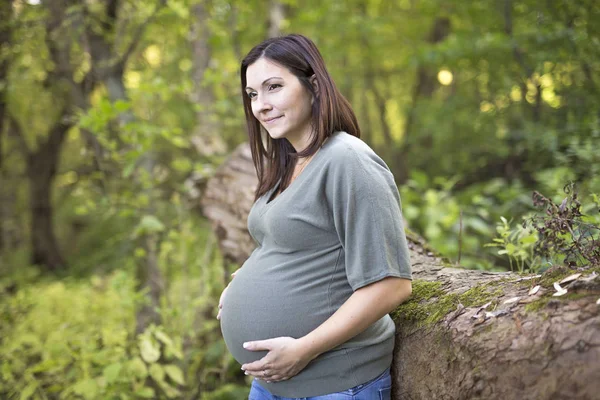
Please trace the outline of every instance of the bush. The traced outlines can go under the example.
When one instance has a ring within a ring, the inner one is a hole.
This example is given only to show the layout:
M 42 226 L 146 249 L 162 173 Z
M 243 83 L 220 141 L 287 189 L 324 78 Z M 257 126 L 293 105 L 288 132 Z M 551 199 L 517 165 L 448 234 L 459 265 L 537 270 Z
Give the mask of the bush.
M 192 394 L 202 389 L 208 391 L 218 389 L 212 397 L 236 399 L 248 391 L 245 381 L 232 382 L 240 372 L 214 328 L 215 324 L 207 324 L 208 328 L 192 338 L 173 326 L 152 326 L 135 338 L 135 312 L 143 297 L 136 290 L 131 274 L 121 271 L 104 278 L 96 276 L 84 281 L 41 282 L 24 287 L 11 296 L 4 296 L 0 306 L 1 329 L 0 348 L 0 399 L 135 399 L 146 398 L 159 399 L 192 398 Z M 211 371 L 222 371 L 221 380 L 210 378 Z M 184 352 L 184 341 L 187 341 L 187 352 Z M 204 385 L 197 384 L 199 378 Z

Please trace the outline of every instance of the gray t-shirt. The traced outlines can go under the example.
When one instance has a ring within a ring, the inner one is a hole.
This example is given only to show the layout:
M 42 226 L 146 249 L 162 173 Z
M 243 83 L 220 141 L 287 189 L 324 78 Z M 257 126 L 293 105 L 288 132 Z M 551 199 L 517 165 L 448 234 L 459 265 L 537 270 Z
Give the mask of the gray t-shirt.
M 267 203 L 277 186 L 256 201 L 248 215 L 248 230 L 258 245 L 233 279 L 223 301 L 221 328 L 228 349 L 240 364 L 252 362 L 266 355 L 266 351 L 251 352 L 242 348 L 243 342 L 285 336 L 299 338 L 314 330 L 332 315 L 357 289 L 390 276 L 412 279 L 398 191 L 392 174 L 382 159 L 363 141 L 345 132 L 336 132 L 323 145 L 296 180 L 273 200 Z M 314 359 L 300 373 L 288 380 L 268 383 L 261 380 L 260 384 L 275 395 L 287 397 L 311 397 L 342 391 L 375 378 L 391 365 L 396 327 L 389 315 L 385 315 L 360 334 Z

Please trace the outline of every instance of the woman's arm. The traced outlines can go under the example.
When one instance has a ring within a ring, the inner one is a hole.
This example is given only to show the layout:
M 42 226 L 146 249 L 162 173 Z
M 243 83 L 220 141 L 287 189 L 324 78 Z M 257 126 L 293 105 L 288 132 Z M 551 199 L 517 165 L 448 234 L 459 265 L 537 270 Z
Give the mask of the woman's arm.
M 336 312 L 318 327 L 304 337 L 298 339 L 283 337 L 245 343 L 244 347 L 250 351 L 269 350 L 268 354 L 261 359 L 252 363 L 242 365 L 242 369 L 248 374 L 267 381 L 278 381 L 288 379 L 300 372 L 308 363 L 319 355 L 347 341 L 393 310 L 410 296 L 412 291 L 411 281 L 403 278 L 388 277 L 381 280 L 357 289 Z
M 356 290 L 336 312 L 316 329 L 300 339 L 307 353 L 314 359 L 319 355 L 347 341 L 361 332 L 381 318 L 392 311 L 400 304 L 408 299 L 412 291 L 411 280 L 394 277 L 388 277 Z

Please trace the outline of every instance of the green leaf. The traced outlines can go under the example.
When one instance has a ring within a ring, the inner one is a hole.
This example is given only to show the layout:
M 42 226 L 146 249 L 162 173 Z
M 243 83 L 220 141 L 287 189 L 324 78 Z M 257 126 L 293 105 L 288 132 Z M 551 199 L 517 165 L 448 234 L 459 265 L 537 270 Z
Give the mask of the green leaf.
M 157 343 L 147 337 L 143 337 L 140 342 L 140 348 L 142 359 L 148 363 L 153 363 L 157 361 L 160 357 L 160 349 Z
M 156 382 L 160 383 L 164 381 L 165 375 L 165 371 L 161 365 L 157 363 L 153 363 L 155 364 L 150 365 L 149 371 L 150 375 Z
M 155 393 L 153 388 L 148 387 L 144 387 L 135 392 L 135 395 L 144 398 L 155 398 Z
M 520 239 L 520 242 L 524 244 L 532 244 L 537 242 L 537 237 L 534 235 L 529 235 Z
M 165 382 L 160 383 L 161 387 L 165 392 L 168 398 L 176 398 L 180 397 L 181 393 L 180 391 Z
M 168 346 L 173 346 L 173 342 L 166 333 L 158 330 L 154 332 L 154 334 L 158 340 L 159 340 Z
M 175 365 L 171 364 L 170 365 L 166 365 L 165 364 L 164 369 L 168 376 L 176 383 L 180 385 L 184 385 L 185 383 L 183 373 L 179 367 Z
M 114 104 L 114 108 L 117 112 L 121 113 L 130 109 L 131 107 L 131 102 L 121 100 L 117 100 Z
M 30 398 L 35 392 L 38 386 L 37 382 L 30 382 L 21 393 L 20 398 L 20 400 L 26 400 Z
M 138 225 L 135 230 L 135 236 L 137 237 L 143 234 L 148 233 L 154 233 L 163 231 L 165 228 L 164 224 L 154 215 L 144 215 L 142 219 Z
M 103 373 L 103 375 L 108 383 L 112 383 L 116 381 L 122 369 L 123 365 L 120 363 L 114 363 L 104 368 Z
M 179 359 L 183 359 L 183 354 L 179 348 L 175 346 L 173 346 L 169 348 L 169 350 L 170 354 L 174 356 L 175 358 Z
M 188 18 L 189 14 L 189 11 L 184 2 L 176 0 L 171 0 L 167 2 L 168 7 L 175 12 L 179 18 L 184 20 L 184 19 Z
M 137 159 L 133 160 L 131 160 L 124 168 L 122 172 L 123 179 L 124 178 L 128 178 L 133 172 L 137 164 Z
M 146 378 L 148 374 L 148 370 L 146 365 L 140 358 L 136 357 L 135 358 L 131 360 L 128 364 L 128 368 L 134 376 L 142 379 Z
M 97 396 L 98 388 L 96 381 L 93 379 L 86 379 L 76 383 L 73 387 L 73 391 L 87 399 L 91 399 Z

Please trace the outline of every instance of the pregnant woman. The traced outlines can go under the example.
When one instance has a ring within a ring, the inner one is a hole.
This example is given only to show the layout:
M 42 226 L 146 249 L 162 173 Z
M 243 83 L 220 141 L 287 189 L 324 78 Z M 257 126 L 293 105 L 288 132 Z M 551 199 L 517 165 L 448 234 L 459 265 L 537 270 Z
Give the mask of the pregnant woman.
M 396 328 L 388 313 L 411 295 L 411 271 L 398 191 L 392 174 L 382 159 L 362 140 L 354 111 L 336 87 L 315 44 L 302 35 L 290 35 L 268 40 L 254 47 L 241 63 L 241 81 L 244 106 L 253 160 L 259 180 L 254 203 L 248 217 L 248 229 L 257 246 L 221 295 L 219 317 L 225 343 L 246 374 L 254 377 L 249 400 L 281 399 L 348 400 L 390 399 L 391 385 L 390 369 Z

